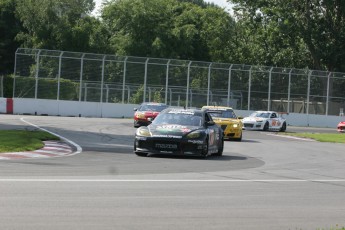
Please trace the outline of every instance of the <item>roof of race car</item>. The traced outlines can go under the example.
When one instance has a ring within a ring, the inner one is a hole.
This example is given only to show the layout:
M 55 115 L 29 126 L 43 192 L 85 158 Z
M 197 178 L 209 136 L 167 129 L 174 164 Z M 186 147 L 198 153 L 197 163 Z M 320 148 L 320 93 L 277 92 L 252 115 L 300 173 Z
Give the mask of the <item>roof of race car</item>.
M 259 113 L 278 113 L 274 111 L 269 111 L 259 110 L 254 112 Z
M 192 109 L 176 108 L 168 108 L 164 110 L 163 109 L 162 113 L 166 113 L 181 114 L 187 114 L 194 115 L 196 113 L 202 113 L 203 111 L 199 109 Z
M 153 102 L 144 102 L 140 105 L 156 105 L 160 106 L 163 105 L 167 105 L 165 103 Z
M 223 111 L 229 110 L 233 110 L 233 109 L 232 107 L 220 106 L 203 106 L 202 109 L 216 110 Z

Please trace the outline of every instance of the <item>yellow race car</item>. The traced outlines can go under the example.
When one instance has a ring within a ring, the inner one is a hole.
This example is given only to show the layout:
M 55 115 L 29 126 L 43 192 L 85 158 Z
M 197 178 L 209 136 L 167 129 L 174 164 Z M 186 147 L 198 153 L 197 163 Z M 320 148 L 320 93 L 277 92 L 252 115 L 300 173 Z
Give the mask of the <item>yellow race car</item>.
M 242 118 L 237 117 L 234 111 L 231 107 L 217 106 L 203 106 L 202 109 L 207 111 L 212 117 L 215 123 L 221 127 L 224 133 L 224 139 L 226 139 L 240 141 L 242 140 L 242 129 L 243 125 L 241 120 L 240 119 Z

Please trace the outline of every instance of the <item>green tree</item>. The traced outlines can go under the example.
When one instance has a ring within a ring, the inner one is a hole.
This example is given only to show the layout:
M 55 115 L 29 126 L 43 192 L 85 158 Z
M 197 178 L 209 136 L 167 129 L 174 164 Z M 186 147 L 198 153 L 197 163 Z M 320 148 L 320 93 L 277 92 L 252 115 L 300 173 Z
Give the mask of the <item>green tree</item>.
M 0 74 L 14 73 L 13 72 L 14 60 L 15 52 L 19 45 L 15 38 L 17 34 L 22 28 L 20 22 L 16 18 L 14 13 L 16 5 L 14 0 L 0 0 Z
M 218 61 L 222 61 L 229 60 L 228 53 L 223 50 L 229 50 L 229 43 L 234 33 L 234 22 L 230 16 L 221 8 L 206 4 L 202 1 L 189 1 L 167 0 L 152 0 L 148 1 L 142 0 L 114 0 L 108 2 L 104 7 L 101 16 L 111 34 L 110 44 L 114 53 L 121 55 L 141 56 L 184 59 L 189 60 Z
M 17 0 L 16 12 L 24 28 L 17 36 L 17 39 L 22 42 L 24 47 L 62 50 L 88 52 L 108 52 L 107 43 L 108 35 L 107 30 L 103 27 L 101 22 L 90 14 L 94 7 L 94 0 Z
M 252 33 L 252 37 L 257 41 L 256 49 L 259 58 L 265 58 L 266 62 L 271 65 L 283 63 L 296 67 L 308 67 L 312 69 L 335 71 L 345 71 L 344 59 L 345 57 L 345 1 L 326 0 L 322 1 L 316 0 L 309 0 L 305 1 L 293 0 L 288 1 L 282 0 L 229 0 L 236 4 L 235 11 L 238 21 L 247 27 L 242 27 L 246 34 Z M 258 60 L 263 64 L 264 60 Z M 247 43 L 250 45 L 254 43 Z

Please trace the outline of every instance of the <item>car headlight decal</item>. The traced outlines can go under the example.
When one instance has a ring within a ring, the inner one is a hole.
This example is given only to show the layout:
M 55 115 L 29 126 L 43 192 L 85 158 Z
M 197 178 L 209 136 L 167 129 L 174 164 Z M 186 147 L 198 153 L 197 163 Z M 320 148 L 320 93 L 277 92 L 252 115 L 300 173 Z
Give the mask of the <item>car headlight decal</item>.
M 200 137 L 201 135 L 202 134 L 198 131 L 193 131 L 195 132 L 192 132 L 188 134 L 187 135 L 186 137 L 190 139 L 195 139 Z
M 140 119 L 141 119 L 145 118 L 145 114 L 143 113 L 139 113 L 139 112 L 135 114 L 136 117 Z
M 141 128 L 137 129 L 137 135 L 139 136 L 143 136 L 147 137 L 151 136 L 151 134 L 149 130 L 145 128 Z

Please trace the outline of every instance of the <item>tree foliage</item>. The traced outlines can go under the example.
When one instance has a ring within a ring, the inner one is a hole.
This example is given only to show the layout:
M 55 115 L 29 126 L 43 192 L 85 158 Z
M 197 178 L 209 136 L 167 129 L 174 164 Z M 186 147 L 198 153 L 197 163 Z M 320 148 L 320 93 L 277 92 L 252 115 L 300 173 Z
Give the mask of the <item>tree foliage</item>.
M 14 65 L 14 53 L 18 47 L 114 54 L 119 55 L 220 62 L 302 68 L 345 72 L 345 2 L 340 0 L 238 0 L 227 0 L 235 5 L 233 16 L 220 7 L 208 3 L 203 0 L 105 0 L 99 18 L 91 14 L 95 5 L 93 0 L 0 0 L 0 73 L 12 73 Z
M 285 66 L 284 59 L 290 63 L 295 67 L 308 67 L 314 69 L 334 71 L 345 71 L 344 59 L 345 57 L 345 2 L 338 0 L 308 0 L 304 1 L 294 0 L 287 1 L 283 0 L 232 0 L 236 5 L 235 10 L 238 21 L 247 27 L 242 27 L 244 34 L 253 33 L 256 41 L 258 42 L 255 50 L 259 53 L 258 57 L 265 60 L 272 65 L 277 64 Z
M 18 33 L 23 29 L 18 21 L 15 16 L 14 12 L 16 8 L 16 3 L 12 0 L 0 0 L 0 74 L 13 72 L 14 59 L 14 55 L 16 50 L 20 44 L 15 39 Z
M 115 53 L 122 55 L 162 57 L 166 58 L 189 59 L 209 61 L 213 60 L 217 61 L 224 58 L 224 41 L 231 42 L 231 38 L 233 34 L 234 22 L 230 16 L 219 7 L 205 5 L 195 4 L 189 1 L 165 0 L 118 0 L 109 2 L 103 9 L 102 16 L 103 21 L 111 33 L 110 44 Z

